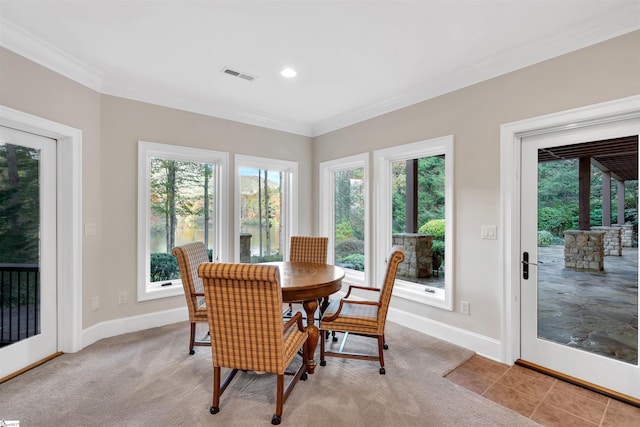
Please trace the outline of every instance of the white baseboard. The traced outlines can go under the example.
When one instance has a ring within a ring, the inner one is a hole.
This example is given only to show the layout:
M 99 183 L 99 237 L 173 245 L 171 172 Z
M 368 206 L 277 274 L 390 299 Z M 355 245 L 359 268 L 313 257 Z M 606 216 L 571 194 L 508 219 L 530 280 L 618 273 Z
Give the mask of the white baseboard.
M 389 307 L 387 319 L 393 322 L 417 331 L 471 350 L 484 357 L 503 363 L 509 364 L 513 361 L 505 361 L 501 360 L 501 356 L 502 346 L 500 341 L 444 323 L 420 316 L 401 310 Z M 341 298 L 345 296 L 345 292 L 341 291 L 335 294 L 337 298 Z M 350 297 L 356 299 L 361 299 L 357 294 Z
M 443 323 L 390 307 L 387 319 L 393 322 L 417 331 L 460 346 L 474 351 L 479 355 L 503 363 L 500 359 L 501 351 L 501 345 L 500 341 Z
M 183 321 L 187 321 L 189 319 L 187 307 L 176 309 L 123 318 L 102 322 L 92 326 L 82 331 L 82 348 L 92 344 L 99 340 L 123 334 L 166 325 Z
M 388 320 L 417 331 L 474 351 L 478 354 L 493 360 L 500 361 L 501 349 L 500 341 L 449 325 L 390 307 L 388 314 Z M 188 312 L 186 307 L 176 309 L 117 319 L 100 323 L 83 330 L 82 339 L 83 348 L 101 339 L 178 322 L 188 320 Z

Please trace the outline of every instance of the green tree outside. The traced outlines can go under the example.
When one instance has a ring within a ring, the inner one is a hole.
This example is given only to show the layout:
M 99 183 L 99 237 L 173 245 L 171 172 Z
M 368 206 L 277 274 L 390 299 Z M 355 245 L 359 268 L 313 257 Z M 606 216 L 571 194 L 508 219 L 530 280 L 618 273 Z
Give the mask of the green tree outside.
M 9 144 L 0 144 L 0 263 L 39 264 L 39 225 L 40 221 L 39 188 L 39 151 L 30 148 Z
M 174 246 L 201 239 L 207 247 L 211 228 L 210 217 L 212 206 L 212 189 L 211 180 L 214 166 L 204 163 L 155 158 L 150 163 L 150 194 L 151 236 L 152 252 L 150 262 L 151 282 L 179 278 L 179 272 L 176 261 L 170 253 Z
M 565 230 L 579 229 L 579 191 L 578 172 L 579 166 L 578 159 L 542 162 L 538 164 L 538 232 L 544 231 L 550 233 L 556 243 L 560 243 Z M 590 184 L 590 226 L 599 226 L 603 224 L 602 211 L 602 171 L 591 165 Z M 638 181 L 625 181 L 625 201 L 624 222 L 630 222 L 637 227 L 637 213 Z M 612 216 L 611 220 L 612 224 L 618 222 L 617 203 L 611 203 Z M 612 200 L 617 200 L 617 186 L 612 182 L 611 191 Z M 545 237 L 544 242 L 548 242 L 548 237 Z

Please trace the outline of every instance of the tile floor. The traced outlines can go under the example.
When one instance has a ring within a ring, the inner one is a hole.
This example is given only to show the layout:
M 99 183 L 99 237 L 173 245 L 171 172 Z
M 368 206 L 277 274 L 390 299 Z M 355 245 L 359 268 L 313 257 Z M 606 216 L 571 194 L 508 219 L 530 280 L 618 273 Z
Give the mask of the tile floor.
M 483 357 L 476 355 L 446 376 L 447 379 L 523 415 L 540 424 L 551 427 L 558 426 L 598 426 L 607 427 L 640 426 L 640 408 L 619 401 L 523 367 L 516 365 L 510 367 Z

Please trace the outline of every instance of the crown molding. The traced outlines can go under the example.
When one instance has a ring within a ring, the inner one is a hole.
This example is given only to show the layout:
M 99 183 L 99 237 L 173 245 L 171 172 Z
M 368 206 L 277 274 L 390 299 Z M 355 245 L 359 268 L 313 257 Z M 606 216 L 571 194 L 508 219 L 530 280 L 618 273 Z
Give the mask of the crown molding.
M 539 63 L 640 29 L 640 23 L 635 15 L 627 15 L 619 19 L 603 17 L 597 26 L 580 26 L 572 33 L 567 34 L 561 39 L 540 38 L 506 51 L 500 52 L 470 67 L 457 71 L 445 70 L 436 79 L 431 79 L 420 86 L 412 88 L 399 95 L 366 107 L 332 117 L 314 124 L 312 128 L 312 136 L 315 137 L 425 101 L 501 75 Z
M 150 90 L 146 91 L 131 87 L 117 87 L 108 83 L 103 74 L 82 61 L 68 54 L 47 42 L 34 36 L 20 27 L 0 17 L 0 46 L 43 66 L 76 82 L 100 93 L 177 109 L 285 132 L 310 137 L 312 130 L 310 125 L 275 119 L 262 114 L 214 106 L 196 99 L 192 99 L 182 96 L 176 98 Z
M 71 56 L 47 42 L 34 36 L 23 29 L 0 17 L 0 46 L 4 47 L 22 56 L 47 68 L 96 91 L 100 92 L 103 84 L 103 74 L 87 64 Z
M 133 84 L 125 86 L 119 86 L 106 82 L 102 93 L 104 94 L 179 110 L 208 116 L 240 123 L 303 136 L 311 137 L 312 127 L 304 123 L 277 119 L 261 113 L 247 110 L 239 106 L 212 102 L 213 101 L 196 96 L 189 96 L 178 91 L 172 92 L 165 88 L 157 90 L 153 87 Z

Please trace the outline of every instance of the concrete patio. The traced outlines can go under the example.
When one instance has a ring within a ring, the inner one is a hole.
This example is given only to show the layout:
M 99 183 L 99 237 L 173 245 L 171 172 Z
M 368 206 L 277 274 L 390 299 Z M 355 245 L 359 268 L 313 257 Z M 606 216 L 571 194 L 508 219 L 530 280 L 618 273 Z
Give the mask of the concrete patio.
M 633 364 L 638 364 L 638 248 L 625 247 L 622 252 L 622 256 L 606 256 L 604 263 L 604 272 L 590 272 L 567 269 L 564 265 L 564 246 L 539 247 L 538 268 L 539 279 L 538 336 L 541 338 Z

